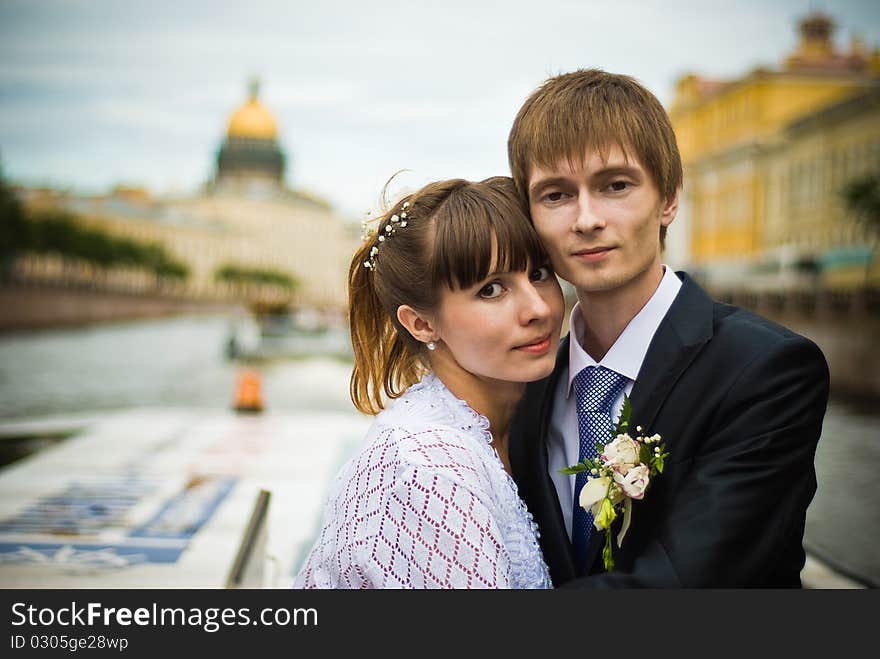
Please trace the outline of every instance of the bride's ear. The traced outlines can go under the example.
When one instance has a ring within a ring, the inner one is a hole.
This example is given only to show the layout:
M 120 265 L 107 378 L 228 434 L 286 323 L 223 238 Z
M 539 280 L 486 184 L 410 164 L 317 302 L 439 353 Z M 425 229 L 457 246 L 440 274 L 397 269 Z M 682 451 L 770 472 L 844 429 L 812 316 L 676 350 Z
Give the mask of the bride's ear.
M 428 314 L 424 314 L 417 311 L 408 305 L 400 305 L 397 310 L 397 318 L 401 325 L 419 342 L 426 343 L 437 340 L 433 318 Z

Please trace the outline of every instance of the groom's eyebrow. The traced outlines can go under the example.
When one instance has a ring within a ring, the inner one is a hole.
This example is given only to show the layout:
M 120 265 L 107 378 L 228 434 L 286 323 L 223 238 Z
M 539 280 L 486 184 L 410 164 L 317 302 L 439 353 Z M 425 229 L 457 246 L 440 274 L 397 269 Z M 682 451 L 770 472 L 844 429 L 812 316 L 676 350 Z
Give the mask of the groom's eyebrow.
M 637 167 L 623 164 L 625 165 L 615 165 L 606 167 L 592 174 L 594 178 L 605 177 L 610 177 L 618 175 L 631 176 L 629 177 L 640 178 L 640 171 Z

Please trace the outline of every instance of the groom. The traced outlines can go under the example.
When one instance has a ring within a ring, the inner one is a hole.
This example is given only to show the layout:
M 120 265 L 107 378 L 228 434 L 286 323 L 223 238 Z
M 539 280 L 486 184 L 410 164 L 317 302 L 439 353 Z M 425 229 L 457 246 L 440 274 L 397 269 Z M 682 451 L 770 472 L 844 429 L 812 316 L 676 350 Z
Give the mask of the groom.
M 578 299 L 552 375 L 529 386 L 512 425 L 510 453 L 515 480 L 541 531 L 541 545 L 555 585 L 583 587 L 798 587 L 805 556 L 802 546 L 806 511 L 816 489 L 814 457 L 828 396 L 829 374 L 823 354 L 811 341 L 743 309 L 713 301 L 692 279 L 663 265 L 661 256 L 666 230 L 676 216 L 683 172 L 672 126 L 660 102 L 631 77 L 583 69 L 549 79 L 528 98 L 515 119 L 507 144 L 511 171 L 557 273 L 575 286 Z M 647 436 L 659 432 L 669 453 L 663 473 L 653 477 L 644 498 L 633 502 L 631 524 L 620 548 L 616 542 L 620 520 L 613 527 L 615 569 L 605 572 L 602 557 L 604 533 L 593 528 L 592 517 L 577 504 L 584 478 L 560 474 L 560 469 L 595 455 L 595 442 L 607 443 L 612 422 L 619 416 L 625 393 L 632 399 L 631 429 L 641 425 Z

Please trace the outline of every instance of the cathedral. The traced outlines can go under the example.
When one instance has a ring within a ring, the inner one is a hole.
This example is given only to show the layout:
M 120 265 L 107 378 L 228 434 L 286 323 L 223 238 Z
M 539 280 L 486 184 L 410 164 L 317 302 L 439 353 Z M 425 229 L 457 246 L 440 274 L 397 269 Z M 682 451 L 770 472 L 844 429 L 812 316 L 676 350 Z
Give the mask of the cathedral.
M 216 155 L 216 169 L 212 178 L 194 195 L 152 196 L 146 190 L 120 187 L 106 195 L 88 196 L 55 190 L 25 191 L 25 203 L 35 207 L 56 206 L 75 213 L 82 222 L 121 237 L 162 245 L 172 257 L 185 264 L 190 275 L 175 287 L 175 294 L 188 298 L 219 301 L 240 300 L 276 308 L 307 309 L 338 313 L 345 309 L 347 268 L 360 240 L 360 225 L 337 214 L 329 203 L 312 194 L 285 184 L 289 162 L 281 142 L 276 118 L 260 101 L 258 81 L 252 80 L 244 103 L 232 112 Z M 293 284 L 286 287 L 236 285 L 221 274 L 230 271 L 270 272 Z M 55 271 L 42 255 L 28 256 L 23 266 L 25 280 L 54 282 Z M 144 293 L 150 287 L 149 281 L 143 281 Z
M 273 115 L 258 101 L 259 82 L 251 80 L 248 101 L 233 113 L 229 121 L 227 135 L 217 155 L 216 177 L 211 187 L 217 191 L 258 196 L 262 195 L 269 196 L 276 194 L 283 188 L 286 160 L 278 141 L 277 125 Z

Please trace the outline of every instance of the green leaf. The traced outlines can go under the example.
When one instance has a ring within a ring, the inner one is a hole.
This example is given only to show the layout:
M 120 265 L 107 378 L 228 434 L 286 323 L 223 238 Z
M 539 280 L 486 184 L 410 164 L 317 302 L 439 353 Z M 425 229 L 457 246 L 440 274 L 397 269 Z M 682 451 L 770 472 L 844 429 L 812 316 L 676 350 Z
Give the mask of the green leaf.
M 559 469 L 559 472 L 566 475 L 574 475 L 583 472 L 587 470 L 586 466 L 582 464 L 577 464 L 571 466 Z
M 616 425 L 612 430 L 612 437 L 616 437 L 616 435 L 624 433 L 628 431 L 632 407 L 630 398 L 624 393 L 623 405 Z

